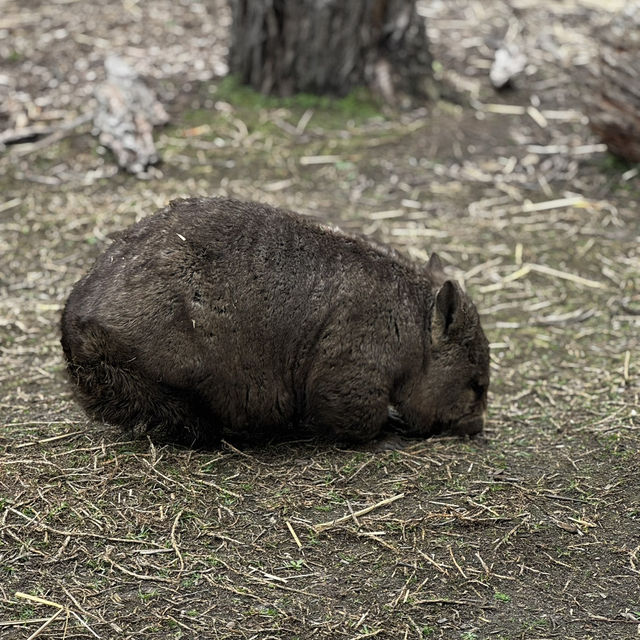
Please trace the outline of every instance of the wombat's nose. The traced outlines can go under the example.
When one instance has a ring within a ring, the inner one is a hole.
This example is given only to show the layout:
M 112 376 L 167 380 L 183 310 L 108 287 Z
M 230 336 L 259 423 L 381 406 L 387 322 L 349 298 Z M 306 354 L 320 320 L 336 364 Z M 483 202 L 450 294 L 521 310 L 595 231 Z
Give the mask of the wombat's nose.
M 481 433 L 483 430 L 485 422 L 485 413 L 481 415 L 468 418 L 459 422 L 456 427 L 456 431 L 461 435 L 467 435 L 472 436 Z

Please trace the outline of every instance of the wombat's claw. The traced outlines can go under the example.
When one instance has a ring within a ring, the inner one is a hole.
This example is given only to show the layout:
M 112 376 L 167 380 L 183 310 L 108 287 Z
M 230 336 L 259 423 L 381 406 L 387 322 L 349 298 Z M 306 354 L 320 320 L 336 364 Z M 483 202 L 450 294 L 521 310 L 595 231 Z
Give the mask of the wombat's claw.
M 403 449 L 415 443 L 417 440 L 394 433 L 382 437 L 369 443 L 368 449 L 373 452 L 379 452 L 399 450 Z
M 489 440 L 485 433 L 479 433 L 477 434 L 467 435 L 463 437 L 468 440 L 475 445 L 484 446 L 489 444 Z

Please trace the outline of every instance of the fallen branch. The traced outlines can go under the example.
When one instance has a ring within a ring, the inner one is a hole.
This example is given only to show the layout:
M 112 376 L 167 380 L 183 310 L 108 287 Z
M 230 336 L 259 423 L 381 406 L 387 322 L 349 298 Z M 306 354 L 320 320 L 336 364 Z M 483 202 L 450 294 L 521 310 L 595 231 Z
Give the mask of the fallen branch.
M 51 125 L 33 125 L 30 126 L 7 130 L 1 133 L 0 134 L 0 148 L 13 144 L 19 144 L 21 141 L 50 134 L 56 130 Z
M 23 157 L 47 147 L 57 142 L 70 134 L 78 127 L 88 122 L 94 117 L 94 113 L 86 113 L 72 120 L 62 124 L 57 130 L 37 141 L 32 143 L 22 145 L 17 149 L 11 152 L 8 157 L 13 158 Z
M 84 432 L 81 430 L 77 430 L 79 431 L 75 431 L 39 440 L 22 443 L 15 445 L 16 449 L 54 442 L 64 439 L 73 437 Z
M 334 526 L 353 519 L 353 517 L 358 517 L 366 514 L 380 507 L 388 505 L 406 496 L 405 493 L 401 493 L 381 501 L 375 504 L 337 519 L 317 524 L 312 527 L 317 532 L 321 532 L 333 527 Z

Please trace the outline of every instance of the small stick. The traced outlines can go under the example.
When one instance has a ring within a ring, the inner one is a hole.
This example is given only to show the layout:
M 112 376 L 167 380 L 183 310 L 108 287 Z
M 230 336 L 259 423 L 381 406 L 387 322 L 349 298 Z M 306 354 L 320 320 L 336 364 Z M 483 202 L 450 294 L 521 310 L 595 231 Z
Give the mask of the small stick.
M 253 460 L 254 458 L 248 454 L 240 450 L 227 441 L 223 439 L 221 441 L 222 444 L 233 452 L 243 457 L 248 459 Z
M 419 549 L 416 549 L 419 555 L 429 562 L 435 568 L 440 572 L 444 574 L 448 574 L 447 570 L 440 565 L 434 560 L 431 558 L 424 552 Z
M 73 595 L 63 584 L 59 584 L 61 588 L 73 603 L 78 610 L 79 611 L 88 618 L 92 617 L 97 620 L 100 620 L 100 618 L 94 614 L 90 613 L 84 609 Z M 75 614 L 71 609 L 71 613 Z M 113 623 L 111 626 L 113 627 Z
M 34 618 L 30 619 L 20 620 L 21 619 L 12 620 L 0 621 L 0 627 L 11 626 L 21 626 L 33 624 L 38 624 L 46 621 L 50 618 Z
M 489 568 L 478 552 L 475 553 L 475 554 L 482 566 L 485 571 L 486 575 L 489 576 L 490 574 L 490 570 Z
M 72 610 L 70 610 L 71 615 L 73 615 L 81 625 L 85 627 L 93 636 L 99 639 L 100 637 L 81 617 L 76 613 Z
M 48 443 L 72 437 L 79 434 L 84 432 L 81 430 L 71 432 L 35 441 L 28 442 L 15 445 L 16 449 L 33 446 L 40 444 Z
M 336 155 L 319 155 L 317 156 L 304 156 L 299 159 L 299 163 L 304 166 L 310 165 L 327 164 L 333 164 L 341 161 L 343 157 Z
M 522 212 L 526 213 L 530 213 L 549 210 L 553 209 L 577 206 L 584 206 L 589 203 L 581 196 L 577 196 L 573 197 L 570 197 L 534 203 L 525 203 L 522 207 Z
M 363 532 L 359 532 L 357 537 L 362 537 L 369 538 L 377 542 L 386 548 L 396 553 L 397 553 L 397 549 L 395 547 L 384 540 L 378 535 L 375 533 Z
M 292 526 L 289 520 L 285 521 L 288 528 L 293 538 L 299 549 L 302 549 L 302 545 L 300 540 Z
M 630 562 L 631 570 L 635 573 L 640 573 L 636 565 L 636 562 L 638 551 L 640 551 L 640 546 L 639 546 L 634 549 L 634 550 L 630 552 Z
M 33 525 L 48 532 L 63 536 L 95 538 L 115 542 L 137 544 L 145 544 L 154 545 L 158 548 L 167 551 L 156 542 L 147 542 L 131 538 L 121 538 L 103 535 L 91 532 L 77 531 L 71 531 L 58 529 L 37 521 L 35 517 L 31 517 L 26 515 L 12 507 L 8 507 L 6 510 L 23 518 Z M 19 597 L 34 597 L 25 594 Z M 59 606 L 54 604 L 53 606 Z
M 360 524 L 357 518 L 349 501 L 347 499 L 347 506 L 354 522 L 357 527 L 360 527 Z
M 484 111 L 491 113 L 507 115 L 523 115 L 527 112 L 524 107 L 519 105 L 493 104 L 492 103 L 481 105 Z
M 227 494 L 232 496 L 240 500 L 244 500 L 244 496 L 243 496 L 228 489 L 224 488 L 217 484 L 208 480 L 200 480 L 199 482 L 204 485 L 209 486 L 215 489 L 221 493 Z M 203 477 L 207 477 L 207 474 L 203 473 L 199 473 L 196 475 Z
M 178 523 L 183 511 L 181 510 L 176 516 L 173 523 L 170 536 L 172 545 L 180 564 L 180 571 L 183 571 L 185 567 L 183 557 L 178 546 L 176 536 L 176 530 Z
M 450 545 L 449 548 L 450 555 L 454 564 L 462 576 L 465 580 L 469 579 L 460 566 L 457 562 L 453 553 L 452 547 Z
M 350 520 L 354 517 L 358 517 L 366 514 L 380 507 L 388 505 L 406 496 L 405 493 L 401 493 L 381 501 L 375 504 L 337 519 L 317 524 L 312 527 L 317 532 L 321 532 L 334 526 Z
M 308 124 L 313 116 L 314 112 L 312 109 L 307 109 L 302 116 L 299 121 L 295 128 L 297 134 L 301 136 L 304 132 Z
M 63 609 L 60 608 L 49 618 L 33 633 L 26 640 L 32 640 L 35 638 L 54 621 L 63 613 Z
M 129 570 L 112 560 L 106 553 L 103 557 L 105 560 L 109 562 L 112 567 L 117 569 L 123 573 L 139 580 L 143 580 L 161 582 L 170 584 L 174 582 L 173 580 L 160 576 L 156 576 L 136 573 Z
M 629 384 L 629 374 L 630 360 L 631 354 L 630 350 L 626 350 L 624 360 L 623 375 L 625 384 Z
M 33 143 L 21 145 L 21 148 L 10 153 L 8 156 L 16 158 L 25 156 L 33 152 L 40 150 L 57 142 L 73 132 L 73 130 L 89 121 L 94 117 L 94 113 L 86 113 L 70 121 L 63 123 L 58 130 Z
M 19 198 L 14 198 L 1 204 L 0 205 L 0 213 L 1 213 L 14 207 L 18 206 L 23 201 Z
M 443 604 L 466 605 L 481 606 L 480 602 L 471 600 L 457 600 L 442 598 L 431 598 L 433 599 L 421 600 L 417 600 L 413 602 L 413 605 L 434 604 Z
M 521 266 L 523 262 L 523 247 L 522 243 L 519 242 L 516 244 L 514 258 L 516 265 Z
M 561 271 L 544 265 L 535 264 L 531 263 L 529 266 L 532 271 L 556 277 L 589 287 L 594 288 L 607 289 L 606 285 L 601 282 L 588 279 L 566 272 Z
M 55 607 L 61 610 L 65 609 L 64 605 L 48 600 L 33 595 L 18 591 L 14 593 L 15 597 L 29 600 L 36 603 L 45 605 Z
M 6 130 L 0 134 L 0 147 L 13 143 L 18 143 L 23 139 L 36 136 L 48 135 L 55 131 L 54 127 L 42 125 L 34 125 L 15 129 Z
M 544 116 L 538 109 L 531 105 L 526 108 L 527 113 L 541 128 L 545 128 L 548 126 L 548 122 Z
M 535 272 L 570 281 L 577 284 L 593 288 L 604 289 L 608 287 L 601 282 L 589 279 L 567 272 L 543 265 L 532 263 L 525 263 L 519 269 L 503 278 L 499 282 L 478 288 L 483 293 L 501 289 L 505 283 L 511 282 L 527 275 L 531 272 Z
M 67 424 L 78 424 L 82 421 L 61 420 L 63 421 L 39 420 L 28 420 L 28 421 L 5 423 L 7 427 L 17 426 L 32 425 L 44 424 L 44 425 Z M 123 442 L 118 443 L 113 444 L 123 444 Z M 0 213 L 2 210 L 0 207 Z

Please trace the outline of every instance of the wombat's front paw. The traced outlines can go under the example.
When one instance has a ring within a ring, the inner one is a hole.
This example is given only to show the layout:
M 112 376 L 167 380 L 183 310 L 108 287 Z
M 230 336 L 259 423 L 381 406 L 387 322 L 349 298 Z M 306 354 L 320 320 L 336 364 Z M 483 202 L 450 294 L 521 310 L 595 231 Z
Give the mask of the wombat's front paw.
M 396 433 L 392 433 L 384 436 L 369 443 L 368 450 L 374 452 L 379 452 L 399 450 L 406 448 L 420 441 L 415 439 L 409 438 Z

